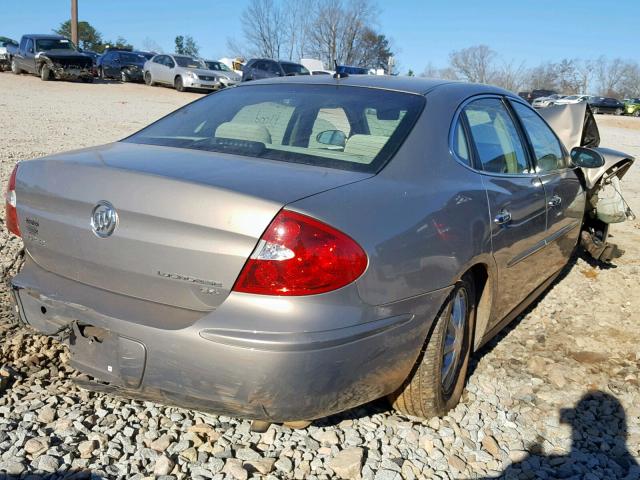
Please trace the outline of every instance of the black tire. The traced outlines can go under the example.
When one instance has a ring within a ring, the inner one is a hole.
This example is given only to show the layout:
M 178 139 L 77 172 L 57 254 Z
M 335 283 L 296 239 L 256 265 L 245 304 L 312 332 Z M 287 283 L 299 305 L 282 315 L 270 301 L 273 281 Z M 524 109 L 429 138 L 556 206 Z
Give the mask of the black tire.
M 622 115 L 623 111 L 623 109 L 621 108 L 617 108 L 614 112 L 615 115 L 618 116 Z
M 185 87 L 184 86 L 183 81 L 181 76 L 176 76 L 176 78 L 174 80 L 174 86 L 177 91 L 182 92 L 186 91 Z
M 599 114 L 599 108 L 597 107 L 591 107 L 593 115 L 594 114 Z
M 121 70 L 120 78 L 121 82 L 126 83 L 129 81 L 128 77 L 125 71 L 123 70 Z
M 92 77 L 82 77 L 82 82 L 87 83 L 92 83 L 94 82 L 94 78 Z
M 638 109 L 634 111 L 632 115 L 635 117 L 640 117 L 640 109 Z
M 444 415 L 458 404 L 464 388 L 470 353 L 473 340 L 476 307 L 475 290 L 472 278 L 465 276 L 455 286 L 441 312 L 435 321 L 434 326 L 410 374 L 401 387 L 389 397 L 394 408 L 402 413 L 423 418 L 428 418 Z M 448 370 L 445 370 L 445 347 L 450 341 L 451 323 L 453 307 L 462 312 L 458 298 L 466 298 L 464 324 L 458 331 L 464 336 L 460 340 L 458 353 L 451 352 L 452 363 Z M 449 372 L 443 376 L 443 372 Z
M 43 64 L 40 69 L 40 76 L 41 80 L 46 81 L 50 80 L 51 78 L 51 72 L 49 68 L 46 64 Z
M 107 75 L 106 77 L 103 67 L 100 67 L 99 72 L 99 77 L 101 80 L 105 80 L 107 79 Z
M 14 57 L 11 61 L 11 68 L 12 72 L 16 75 L 19 75 L 23 72 L 17 67 L 17 63 Z
M 146 85 L 150 86 L 154 86 L 155 84 L 155 83 L 152 79 L 151 73 L 148 71 L 144 73 L 144 80 Z

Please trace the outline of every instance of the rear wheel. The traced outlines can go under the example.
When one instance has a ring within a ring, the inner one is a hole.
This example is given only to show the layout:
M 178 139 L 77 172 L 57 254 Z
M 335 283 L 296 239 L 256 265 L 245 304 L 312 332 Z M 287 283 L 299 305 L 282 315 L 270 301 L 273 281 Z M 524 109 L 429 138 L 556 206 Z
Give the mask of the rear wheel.
M 458 404 L 464 387 L 472 342 L 473 325 L 475 320 L 475 291 L 473 281 L 470 277 L 465 275 L 456 285 L 441 313 L 435 322 L 434 328 L 409 376 L 400 389 L 390 396 L 393 407 L 403 413 L 419 417 L 426 418 L 443 415 Z
M 121 82 L 125 83 L 129 81 L 128 77 L 125 71 L 123 70 L 121 70 Z
M 597 107 L 592 107 L 592 113 L 594 114 L 598 114 L 599 112 L 599 108 Z
M 623 113 L 623 109 L 619 108 L 617 108 L 614 113 L 618 116 L 622 114 Z
M 145 84 L 149 86 L 154 86 L 155 84 L 155 83 L 152 79 L 151 73 L 148 70 L 146 73 L 145 71 L 144 78 Z
M 634 111 L 632 115 L 635 117 L 640 117 L 640 109 L 638 109 Z
M 40 70 L 40 76 L 43 81 L 47 81 L 50 80 L 51 76 L 51 72 L 49 68 L 46 64 L 43 64 Z
M 107 78 L 105 74 L 104 69 L 101 67 L 99 71 L 99 78 L 103 80 L 106 80 Z
M 180 92 L 184 92 L 185 90 L 184 83 L 183 85 L 183 80 L 181 76 L 177 76 L 174 81 L 174 86 L 176 90 Z

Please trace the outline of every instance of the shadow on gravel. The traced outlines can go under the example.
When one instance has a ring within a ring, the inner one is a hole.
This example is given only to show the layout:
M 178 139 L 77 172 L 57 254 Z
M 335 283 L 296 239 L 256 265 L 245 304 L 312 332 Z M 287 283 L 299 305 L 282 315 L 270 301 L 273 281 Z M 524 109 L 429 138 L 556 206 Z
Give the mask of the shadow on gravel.
M 530 445 L 527 450 L 531 453 L 522 460 L 509 466 L 499 477 L 489 477 L 493 479 L 544 478 L 616 479 L 633 480 L 640 479 L 640 466 L 626 447 L 627 433 L 627 423 L 624 409 L 618 400 L 613 396 L 600 391 L 593 391 L 584 395 L 574 408 L 560 410 L 560 422 L 572 426 L 572 442 L 571 451 L 566 455 L 544 455 L 539 444 Z

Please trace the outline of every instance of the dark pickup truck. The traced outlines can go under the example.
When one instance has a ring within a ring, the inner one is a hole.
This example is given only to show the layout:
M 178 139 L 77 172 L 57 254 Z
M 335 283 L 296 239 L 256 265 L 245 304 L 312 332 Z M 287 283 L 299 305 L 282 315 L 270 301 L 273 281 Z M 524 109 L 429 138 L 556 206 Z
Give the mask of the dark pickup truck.
M 11 68 L 14 74 L 27 73 L 39 75 L 42 80 L 59 79 L 80 79 L 86 82 L 93 82 L 93 61 L 91 57 L 80 52 L 70 40 L 58 35 L 29 34 L 22 37 L 18 48 L 11 60 Z

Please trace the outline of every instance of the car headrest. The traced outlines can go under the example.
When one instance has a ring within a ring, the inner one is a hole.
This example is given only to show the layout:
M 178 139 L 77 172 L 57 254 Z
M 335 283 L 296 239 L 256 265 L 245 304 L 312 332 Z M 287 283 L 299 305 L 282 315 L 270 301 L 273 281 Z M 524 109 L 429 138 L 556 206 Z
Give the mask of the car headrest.
M 266 144 L 270 144 L 272 141 L 271 136 L 266 126 L 253 124 L 236 122 L 226 122 L 219 125 L 215 133 L 215 137 L 248 141 L 260 142 Z

